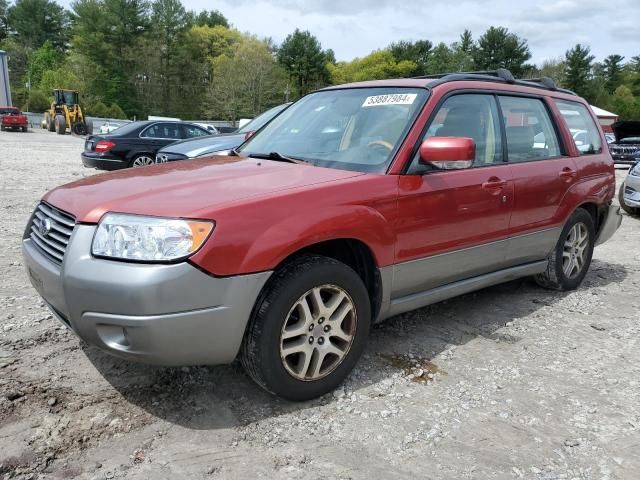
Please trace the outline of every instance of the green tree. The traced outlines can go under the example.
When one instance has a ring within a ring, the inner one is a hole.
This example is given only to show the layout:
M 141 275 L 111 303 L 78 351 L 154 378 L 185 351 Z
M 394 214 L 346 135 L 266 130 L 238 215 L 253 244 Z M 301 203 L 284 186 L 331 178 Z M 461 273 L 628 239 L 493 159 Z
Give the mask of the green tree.
M 634 96 L 629 87 L 621 84 L 614 92 L 611 98 L 611 104 L 614 112 L 618 115 L 621 120 L 636 120 L 640 118 L 640 100 Z
M 220 11 L 216 10 L 209 11 L 205 10 L 193 15 L 193 24 L 200 26 L 206 26 L 210 27 L 221 26 L 228 28 L 230 27 L 228 21 L 224 15 Z
M 51 0 L 16 0 L 15 4 L 8 9 L 7 21 L 11 30 L 22 44 L 29 48 L 38 48 L 48 41 L 57 49 L 63 50 L 68 38 L 69 16 L 62 6 Z
M 40 90 L 34 89 L 29 92 L 28 97 L 28 102 L 23 107 L 23 111 L 38 112 L 43 112 L 49 108 L 51 104 L 51 100 L 48 95 Z
M 252 37 L 246 37 L 234 47 L 230 55 L 224 54 L 216 58 L 214 62 L 214 81 L 209 92 L 208 105 L 208 116 L 221 117 L 234 121 L 244 115 L 252 117 L 264 111 L 268 108 L 282 102 L 286 83 L 286 74 L 280 65 L 275 62 L 272 52 L 268 43 Z
M 520 77 L 526 74 L 532 68 L 525 63 L 531 58 L 531 53 L 526 40 L 519 37 L 514 33 L 510 33 L 507 28 L 491 26 L 478 40 L 477 46 L 473 50 L 472 54 L 475 66 L 478 70 L 494 70 L 500 68 L 504 68 L 509 69 L 514 76 Z
M 442 42 L 441 41 L 433 50 L 428 63 L 428 73 L 434 74 L 445 73 L 455 71 L 458 69 L 455 63 L 454 51 L 449 46 Z
M 357 58 L 350 62 L 339 62 L 335 65 L 329 64 L 327 67 L 330 73 L 332 82 L 338 84 L 368 80 L 404 77 L 410 76 L 417 68 L 415 62 L 408 60 L 404 60 L 398 61 L 389 50 L 375 51 L 363 58 Z
M 0 41 L 4 40 L 8 35 L 9 31 L 8 30 L 8 0 L 0 0 Z
M 90 115 L 96 117 L 105 118 L 109 118 L 109 109 L 102 101 L 98 101 L 92 104 L 87 104 L 85 108 L 85 114 Z
M 622 82 L 622 62 L 624 59 L 623 55 L 613 54 L 606 57 L 603 63 L 604 73 L 606 80 L 606 87 L 609 92 L 613 93 Z
M 401 41 L 393 43 L 389 46 L 389 49 L 397 61 L 412 61 L 416 66 L 415 70 L 410 75 L 415 76 L 426 75 L 429 58 L 432 52 L 433 44 L 428 40 L 420 40 L 415 42 L 407 41 Z
M 33 52 L 28 71 L 28 81 L 30 81 L 32 88 L 40 86 L 40 82 L 45 71 L 55 69 L 61 65 L 63 58 L 60 52 L 54 49 L 50 42 L 46 41 L 43 46 Z
M 591 48 L 578 44 L 566 52 L 565 57 L 565 66 L 563 86 L 573 91 L 581 96 L 585 96 L 588 92 L 591 73 L 592 63 L 595 57 L 589 53 Z
M 107 109 L 107 114 L 108 118 L 117 119 L 126 119 L 127 117 L 125 113 L 118 104 L 114 103 Z
M 277 60 L 282 65 L 296 85 L 298 95 L 303 95 L 316 88 L 328 82 L 329 78 L 328 72 L 326 66 L 328 59 L 327 53 L 323 51 L 320 43 L 317 38 L 308 31 L 301 31 L 297 28 L 292 34 L 288 35 L 283 43 L 277 51 Z

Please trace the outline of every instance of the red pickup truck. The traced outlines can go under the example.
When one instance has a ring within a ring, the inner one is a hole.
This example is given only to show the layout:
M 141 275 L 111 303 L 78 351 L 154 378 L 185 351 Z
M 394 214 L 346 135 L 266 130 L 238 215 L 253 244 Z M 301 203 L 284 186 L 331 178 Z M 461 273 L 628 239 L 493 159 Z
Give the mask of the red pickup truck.
M 505 69 L 493 73 L 450 74 L 437 77 L 375 81 L 331 87 L 307 95 L 289 107 L 229 155 L 171 163 L 89 177 L 47 192 L 29 221 L 22 244 L 28 276 L 56 316 L 85 341 L 119 357 L 162 365 L 195 365 L 229 363 L 239 356 L 249 375 L 266 390 L 290 399 L 303 400 L 324 394 L 340 384 L 356 364 L 365 347 L 371 325 L 395 315 L 494 284 L 530 275 L 543 287 L 566 291 L 578 287 L 588 272 L 594 247 L 610 238 L 622 222 L 619 207 L 611 205 L 615 190 L 614 165 L 603 135 L 588 104 L 573 93 L 556 87 L 550 79 L 518 81 Z M 566 121 L 587 132 L 578 147 Z
M 23 114 L 22 114 L 18 108 L 9 106 L 0 106 L 0 126 L 1 130 L 21 130 L 26 133 L 28 127 L 28 118 Z

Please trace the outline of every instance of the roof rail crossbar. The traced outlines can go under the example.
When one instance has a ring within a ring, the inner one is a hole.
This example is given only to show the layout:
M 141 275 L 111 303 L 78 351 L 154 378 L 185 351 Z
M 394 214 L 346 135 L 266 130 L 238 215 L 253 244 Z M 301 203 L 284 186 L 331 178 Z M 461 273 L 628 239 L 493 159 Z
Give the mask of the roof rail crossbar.
M 496 70 L 479 71 L 459 72 L 452 72 L 437 74 L 433 74 L 414 77 L 418 79 L 439 79 L 451 76 L 491 76 L 503 79 L 509 83 L 512 83 L 515 79 L 509 70 L 501 68 Z
M 524 86 L 562 92 L 567 94 L 576 95 L 575 93 L 569 90 L 558 87 L 552 78 L 546 77 L 527 79 L 516 79 L 508 69 L 500 68 L 496 70 L 486 71 L 460 72 L 454 72 L 438 74 L 419 76 L 413 78 L 420 79 L 433 79 L 437 81 L 430 85 L 434 86 L 452 81 L 456 81 L 469 80 L 502 82 Z

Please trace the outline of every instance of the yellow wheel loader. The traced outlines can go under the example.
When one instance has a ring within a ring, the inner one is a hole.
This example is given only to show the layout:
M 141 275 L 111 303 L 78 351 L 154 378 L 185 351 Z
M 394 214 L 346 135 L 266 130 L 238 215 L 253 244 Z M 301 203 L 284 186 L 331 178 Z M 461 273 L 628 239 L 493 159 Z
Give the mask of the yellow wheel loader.
M 84 116 L 78 100 L 79 96 L 78 91 L 64 90 L 53 90 L 54 100 L 49 110 L 44 113 L 44 126 L 50 131 L 62 135 L 69 131 L 77 135 L 85 135 L 93 133 L 93 123 L 89 118 Z

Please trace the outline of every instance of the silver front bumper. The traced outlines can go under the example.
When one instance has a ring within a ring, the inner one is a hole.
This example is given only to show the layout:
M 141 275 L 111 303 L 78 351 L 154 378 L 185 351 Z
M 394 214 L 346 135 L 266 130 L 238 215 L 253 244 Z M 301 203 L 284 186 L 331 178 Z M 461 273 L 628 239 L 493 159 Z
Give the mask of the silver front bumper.
M 606 213 L 606 217 L 603 222 L 596 239 L 595 245 L 601 245 L 610 239 L 618 229 L 620 227 L 622 220 L 622 215 L 620 211 L 620 207 L 616 205 L 610 205 Z
M 640 208 L 640 177 L 633 175 L 628 175 L 624 183 L 624 187 L 623 194 L 625 204 L 631 207 Z
M 27 271 L 32 284 L 50 307 L 54 314 L 86 342 L 117 356 L 153 364 L 171 366 L 231 363 L 237 354 L 254 304 L 271 272 L 220 278 L 211 277 L 186 262 L 168 265 L 135 264 L 94 258 L 89 251 L 96 226 L 76 225 L 61 266 L 52 263 L 29 238 L 24 239 L 22 247 Z

